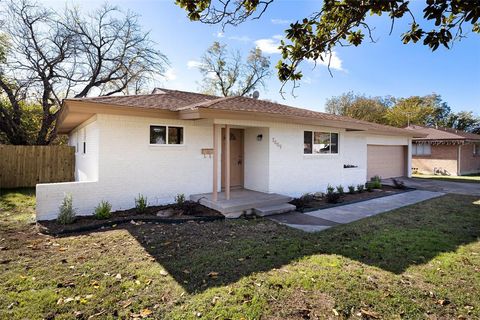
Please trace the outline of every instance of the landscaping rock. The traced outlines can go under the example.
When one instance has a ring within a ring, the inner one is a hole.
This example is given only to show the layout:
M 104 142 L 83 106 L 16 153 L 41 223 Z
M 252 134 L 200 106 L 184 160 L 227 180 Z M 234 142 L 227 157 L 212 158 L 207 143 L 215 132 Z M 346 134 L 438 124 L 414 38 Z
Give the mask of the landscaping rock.
M 158 211 L 156 215 L 160 217 L 169 217 L 177 215 L 179 215 L 180 212 L 179 211 L 172 208 L 167 208 L 169 209 L 163 210 Z
M 324 193 L 322 192 L 316 192 L 314 195 L 315 198 L 318 199 L 322 199 L 324 197 Z

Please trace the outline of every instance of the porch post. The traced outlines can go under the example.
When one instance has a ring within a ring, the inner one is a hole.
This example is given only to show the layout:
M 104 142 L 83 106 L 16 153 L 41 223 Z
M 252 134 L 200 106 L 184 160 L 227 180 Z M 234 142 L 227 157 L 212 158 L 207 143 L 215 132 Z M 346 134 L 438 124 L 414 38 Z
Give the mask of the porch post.
M 217 124 L 214 123 L 213 126 L 213 187 L 212 198 L 213 202 L 218 200 L 218 135 Z
M 225 195 L 227 200 L 231 199 L 230 198 L 230 175 L 231 171 L 230 164 L 230 126 L 226 124 L 225 131 L 225 137 L 226 135 L 225 142 Z

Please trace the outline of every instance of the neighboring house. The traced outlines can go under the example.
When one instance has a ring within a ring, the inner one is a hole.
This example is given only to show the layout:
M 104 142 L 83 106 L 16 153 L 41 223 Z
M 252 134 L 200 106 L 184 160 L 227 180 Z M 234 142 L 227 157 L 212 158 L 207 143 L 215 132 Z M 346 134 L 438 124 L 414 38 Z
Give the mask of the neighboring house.
M 91 214 L 100 200 L 109 200 L 114 210 L 134 207 L 134 198 L 140 194 L 147 196 L 150 204 L 172 203 L 175 195 L 182 193 L 187 196 L 210 192 L 214 198 L 221 190 L 243 188 L 270 194 L 275 193 L 291 196 L 299 196 L 307 192 L 325 191 L 327 186 L 364 184 L 371 176 L 378 175 L 382 177 L 410 176 L 411 138 L 420 135 L 410 130 L 395 128 L 246 97 L 219 97 L 157 88 L 152 95 L 116 96 L 65 100 L 63 110 L 58 120 L 59 133 L 69 134 L 69 144 L 76 148 L 76 182 L 37 184 L 37 220 L 55 219 L 65 193 L 71 193 L 79 215 Z
M 413 157 L 412 162 L 412 169 L 420 173 L 449 175 L 453 176 L 471 174 L 480 172 L 480 135 L 449 128 L 438 128 L 419 126 L 416 125 L 405 128 L 427 136 L 420 138 L 413 139 L 412 153 Z

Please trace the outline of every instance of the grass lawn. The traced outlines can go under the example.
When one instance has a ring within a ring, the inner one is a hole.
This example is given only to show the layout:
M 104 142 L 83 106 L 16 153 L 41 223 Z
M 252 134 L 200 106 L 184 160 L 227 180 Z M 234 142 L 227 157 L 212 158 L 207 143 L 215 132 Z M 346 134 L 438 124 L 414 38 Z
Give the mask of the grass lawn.
M 226 221 L 172 225 L 149 224 L 135 225 L 130 223 L 99 231 L 56 238 L 40 234 L 33 223 L 34 197 L 28 190 L 3 194 L 0 202 L 0 319 L 129 319 L 133 318 L 178 319 L 298 319 L 350 318 L 419 319 L 478 319 L 480 315 L 480 204 L 478 197 L 449 195 L 314 234 L 307 234 L 263 219 Z
M 418 174 L 414 174 L 411 176 L 415 178 L 430 179 L 448 181 L 457 182 L 476 183 L 480 183 L 480 175 L 475 175 L 455 176 L 431 175 L 419 174 Z

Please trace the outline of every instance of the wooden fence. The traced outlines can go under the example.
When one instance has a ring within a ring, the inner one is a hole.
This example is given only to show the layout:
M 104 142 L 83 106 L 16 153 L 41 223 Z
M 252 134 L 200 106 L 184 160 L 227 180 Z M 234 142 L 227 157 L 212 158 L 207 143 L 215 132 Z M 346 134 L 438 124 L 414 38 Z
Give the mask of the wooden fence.
M 73 147 L 65 146 L 22 146 L 0 145 L 0 188 L 33 187 L 38 183 L 74 181 L 75 159 L 75 152 Z

